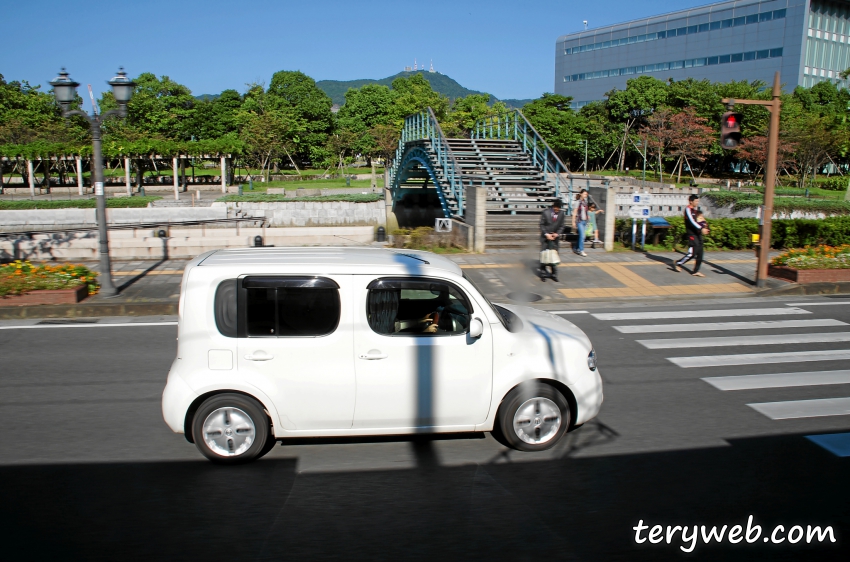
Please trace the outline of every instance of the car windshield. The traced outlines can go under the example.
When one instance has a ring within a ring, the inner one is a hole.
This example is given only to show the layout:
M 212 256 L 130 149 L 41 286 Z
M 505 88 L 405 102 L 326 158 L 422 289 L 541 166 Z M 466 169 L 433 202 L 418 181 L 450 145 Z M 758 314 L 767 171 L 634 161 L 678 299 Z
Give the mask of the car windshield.
M 491 303 L 483 292 L 466 274 L 467 273 L 462 273 L 463 278 L 471 285 L 473 286 L 484 301 L 489 307 L 496 315 L 504 326 L 508 329 L 508 321 L 500 308 Z

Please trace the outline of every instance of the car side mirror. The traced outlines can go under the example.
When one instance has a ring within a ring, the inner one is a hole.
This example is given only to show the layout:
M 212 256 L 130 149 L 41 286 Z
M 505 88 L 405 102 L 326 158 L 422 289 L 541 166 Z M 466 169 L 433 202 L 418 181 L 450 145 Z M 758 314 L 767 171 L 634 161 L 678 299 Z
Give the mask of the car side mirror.
M 473 338 L 478 338 L 482 336 L 484 328 L 482 321 L 478 317 L 471 320 L 469 327 L 469 336 Z

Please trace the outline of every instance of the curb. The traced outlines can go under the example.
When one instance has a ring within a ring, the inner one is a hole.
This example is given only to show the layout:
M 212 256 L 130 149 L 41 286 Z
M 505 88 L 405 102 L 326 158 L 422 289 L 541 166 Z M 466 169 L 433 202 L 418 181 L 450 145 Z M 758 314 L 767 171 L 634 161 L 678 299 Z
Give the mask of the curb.
M 0 320 L 10 320 L 32 318 L 63 318 L 86 317 L 131 316 L 177 315 L 178 303 L 162 302 L 160 303 L 108 303 L 65 305 L 49 305 L 10 307 L 0 307 Z
M 821 282 L 819 283 L 809 283 L 805 284 L 789 283 L 785 286 L 757 291 L 755 295 L 767 297 L 789 295 L 806 296 L 829 295 L 850 294 L 850 282 Z

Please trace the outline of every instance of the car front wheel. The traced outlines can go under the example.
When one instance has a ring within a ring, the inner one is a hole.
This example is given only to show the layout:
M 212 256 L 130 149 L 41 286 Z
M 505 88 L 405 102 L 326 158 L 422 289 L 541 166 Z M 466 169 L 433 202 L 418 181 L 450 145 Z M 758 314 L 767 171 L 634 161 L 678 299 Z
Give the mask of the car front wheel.
M 516 450 L 532 452 L 545 450 L 554 446 L 567 430 L 571 421 L 571 414 L 569 406 L 563 395 L 553 387 L 540 383 L 519 386 L 514 389 L 505 397 L 500 408 L 494 434 L 498 434 L 499 441 Z
M 222 394 L 211 397 L 203 402 L 196 412 L 192 425 L 194 442 L 201 453 L 210 460 L 221 463 L 232 464 L 254 460 L 269 451 L 268 442 L 274 438 L 270 433 L 269 421 L 260 404 L 252 398 L 238 394 Z

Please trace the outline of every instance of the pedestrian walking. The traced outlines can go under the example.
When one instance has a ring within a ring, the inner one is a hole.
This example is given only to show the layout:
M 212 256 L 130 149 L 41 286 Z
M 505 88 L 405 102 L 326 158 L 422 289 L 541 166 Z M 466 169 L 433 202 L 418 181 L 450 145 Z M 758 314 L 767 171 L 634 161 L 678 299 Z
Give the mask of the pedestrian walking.
M 586 258 L 587 254 L 584 251 L 584 241 L 587 225 L 589 218 L 588 191 L 583 188 L 577 197 L 577 203 L 572 216 L 572 229 L 577 232 L 578 237 L 576 247 L 574 250 L 575 253 Z
M 559 198 L 552 201 L 550 208 L 543 211 L 540 218 L 540 233 L 541 247 L 540 272 L 541 280 L 545 281 L 547 275 L 556 282 L 558 281 L 557 270 L 557 265 L 560 261 L 558 254 L 560 237 L 564 231 L 565 225 L 565 214 L 562 210 L 562 204 Z M 547 274 L 546 270 L 547 266 L 551 269 L 551 274 Z
M 687 253 L 679 260 L 673 263 L 673 267 L 674 271 L 679 272 L 681 267 L 692 259 L 696 259 L 691 275 L 698 277 L 706 277 L 698 271 L 703 260 L 703 235 L 710 233 L 703 216 L 703 223 L 700 223 L 699 218 L 701 212 L 699 209 L 699 199 L 698 195 L 692 194 L 689 198 L 689 203 L 684 212 L 684 219 L 686 231 L 686 238 L 689 247 Z

